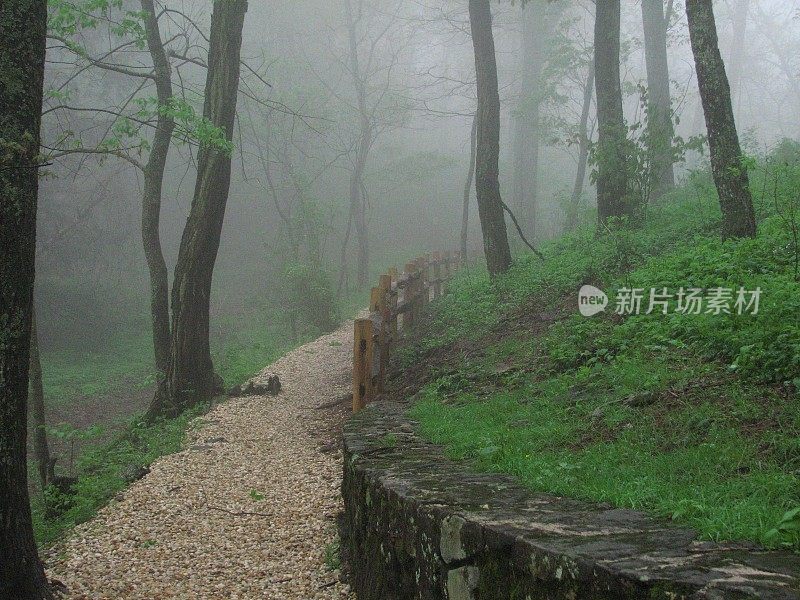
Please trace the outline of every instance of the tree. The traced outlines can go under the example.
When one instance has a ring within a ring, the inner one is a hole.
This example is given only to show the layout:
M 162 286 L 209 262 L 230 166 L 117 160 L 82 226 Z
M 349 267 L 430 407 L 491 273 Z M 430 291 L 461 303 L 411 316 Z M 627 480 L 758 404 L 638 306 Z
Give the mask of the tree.
M 511 258 L 499 182 L 500 104 L 495 46 L 493 33 L 490 0 L 469 0 L 469 10 L 476 68 L 478 104 L 477 116 L 476 171 L 476 185 L 479 217 L 482 230 L 485 255 L 490 276 L 494 277 L 507 271 L 511 264 Z
M 36 220 L 41 113 L 42 109 L 47 12 L 45 0 L 19 0 L 0 4 L 0 141 L 2 148 L 0 157 L 0 317 L 2 324 L 0 343 L 0 597 L 21 600 L 51 598 L 42 564 L 39 559 L 33 533 L 27 482 L 27 413 L 31 327 L 35 260 Z
M 519 98 L 513 116 L 513 205 L 515 214 L 521 223 L 526 236 L 531 237 L 538 231 L 536 220 L 542 218 L 538 198 L 540 157 L 543 139 L 548 132 L 545 108 L 557 96 L 556 87 L 563 73 L 551 65 L 554 54 L 563 49 L 557 41 L 561 16 L 566 7 L 566 3 L 529 0 L 523 9 L 521 22 L 520 83 Z
M 159 383 L 165 380 L 169 362 L 170 326 L 168 296 L 168 273 L 162 249 L 159 227 L 160 223 L 163 179 L 175 124 L 175 119 L 167 108 L 171 105 L 173 94 L 170 67 L 162 40 L 153 0 L 141 0 L 147 46 L 153 62 L 153 77 L 156 87 L 158 110 L 156 123 L 149 157 L 143 169 L 144 184 L 142 194 L 141 234 L 145 257 L 150 275 L 150 301 L 152 334 L 156 369 Z
M 589 68 L 583 90 L 580 119 L 578 127 L 578 161 L 575 179 L 570 200 L 570 205 L 565 226 L 567 231 L 574 229 L 577 224 L 579 206 L 584 189 L 591 136 L 588 125 L 595 83 L 595 71 L 593 62 Z
M 651 161 L 651 194 L 654 199 L 673 188 L 675 183 L 674 177 L 672 143 L 674 135 L 671 104 L 669 70 L 667 55 L 667 37 L 668 17 L 665 18 L 663 0 L 642 0 L 642 11 L 647 77 L 647 143 Z
M 346 160 L 349 173 L 349 205 L 347 229 L 341 249 L 341 266 L 337 295 L 341 293 L 348 274 L 347 247 L 354 228 L 357 247 L 356 284 L 361 288 L 367 284 L 369 272 L 369 191 L 366 178 L 373 148 L 380 136 L 390 128 L 398 126 L 407 116 L 408 91 L 401 77 L 401 55 L 407 51 L 412 31 L 405 23 L 404 4 L 395 0 L 384 2 L 357 0 L 342 0 L 346 47 L 336 51 L 338 44 L 333 40 L 327 50 L 334 60 L 329 71 L 353 85 L 344 95 L 338 88 L 340 81 L 331 81 L 330 73 L 319 78 L 334 100 L 340 102 L 343 112 L 350 118 L 340 120 L 345 127 L 337 128 L 336 152 Z
M 368 276 L 369 256 L 369 240 L 366 219 L 367 201 L 364 174 L 371 147 L 374 142 L 374 123 L 373 116 L 368 106 L 366 84 L 359 59 L 359 42 L 357 24 L 363 14 L 363 0 L 359 0 L 358 15 L 354 14 L 351 0 L 344 0 L 348 34 L 350 70 L 356 92 L 358 113 L 360 128 L 350 181 L 351 216 L 354 220 L 358 245 L 357 274 L 357 286 L 361 288 L 366 285 Z
M 142 11 L 138 16 L 143 27 L 121 30 L 121 34 L 133 33 L 131 39 L 125 39 L 98 58 L 90 56 L 88 51 L 69 36 L 80 28 L 96 28 L 100 23 L 113 20 L 105 13 L 113 7 L 109 5 L 69 6 L 59 20 L 51 20 L 50 38 L 62 43 L 65 49 L 76 57 L 76 69 L 66 80 L 71 81 L 88 68 L 84 63 L 96 70 L 110 72 L 135 82 L 134 91 L 125 104 L 137 107 L 135 111 L 125 112 L 113 106 L 76 106 L 62 102 L 62 94 L 54 96 L 60 102 L 45 112 L 91 114 L 116 119 L 107 129 L 113 135 L 94 146 L 64 144 L 52 149 L 48 158 L 52 160 L 61 156 L 81 153 L 120 157 L 138 169 L 143 175 L 141 218 L 141 237 L 150 279 L 150 302 L 152 335 L 157 381 L 165 379 L 168 364 L 170 335 L 168 273 L 163 254 L 159 228 L 160 224 L 163 179 L 175 126 L 176 100 L 173 96 L 172 71 L 162 38 L 153 0 L 140 0 Z M 146 49 L 153 66 L 140 69 L 124 65 L 124 54 L 141 45 Z M 136 123 L 139 128 L 146 126 L 155 129 L 152 139 L 148 144 L 136 143 L 137 130 L 123 128 L 123 136 L 114 135 L 115 124 Z M 142 110 L 143 103 L 135 101 L 135 97 L 144 85 L 155 84 L 156 97 L 151 110 Z M 128 138 L 131 148 L 122 147 L 120 138 Z M 147 146 L 149 153 L 144 163 L 139 158 Z M 60 133 L 61 142 L 69 140 L 71 136 Z M 93 8 L 99 9 L 99 14 L 92 13 Z
M 42 493 L 54 479 L 54 465 L 55 461 L 51 459 L 47 437 L 42 370 L 38 339 L 38 331 L 36 325 L 35 309 L 33 310 L 31 321 L 30 364 L 30 393 L 31 417 L 33 436 L 33 451 L 40 479 Z
M 520 98 L 514 114 L 513 139 L 513 206 L 516 214 L 522 222 L 526 234 L 533 235 L 536 229 L 538 178 L 541 138 L 539 125 L 541 93 L 540 80 L 546 57 L 547 33 L 548 19 L 544 18 L 545 7 L 528 7 L 522 10 L 520 68 Z
M 772 10 L 767 13 L 757 2 L 755 6 L 756 14 L 755 23 L 763 39 L 769 47 L 775 58 L 774 63 L 780 73 L 785 79 L 788 89 L 788 97 L 792 99 L 791 105 L 785 108 L 795 111 L 792 120 L 796 128 L 794 132 L 784 132 L 796 139 L 800 137 L 800 71 L 797 67 L 798 45 L 798 39 L 790 27 L 786 27 L 787 23 L 791 18 Z
M 602 226 L 611 218 L 633 217 L 635 208 L 630 200 L 629 192 L 627 156 L 627 132 L 624 120 L 620 76 L 620 0 L 608 0 L 596 3 L 595 34 L 595 78 L 598 125 L 597 164 L 597 191 L 598 219 Z
M 227 204 L 231 175 L 232 140 L 239 82 L 242 32 L 247 5 L 247 0 L 215 0 L 212 13 L 203 116 L 213 126 L 221 129 L 230 147 L 226 150 L 209 144 L 201 144 L 198 156 L 198 171 L 191 209 L 181 240 L 172 289 L 172 317 L 170 355 L 166 379 L 156 392 L 148 414 L 152 418 L 159 415 L 173 416 L 194 405 L 210 400 L 217 388 L 210 350 L 209 331 L 211 284 Z
M 475 175 L 476 159 L 477 127 L 478 123 L 477 114 L 472 118 L 472 123 L 470 139 L 470 158 L 464 190 L 463 196 L 462 215 L 460 242 L 461 255 L 463 260 L 467 260 L 468 244 L 469 208 L 472 188 Z
M 686 6 L 691 44 L 694 57 L 699 89 L 708 133 L 712 172 L 719 197 L 722 214 L 722 238 L 741 237 L 754 237 L 756 233 L 755 217 L 747 170 L 741 150 L 732 107 L 730 89 L 723 61 L 720 54 L 712 0 L 686 0 Z
M 95 155 L 102 161 L 110 156 L 124 160 L 142 173 L 141 239 L 149 274 L 151 326 L 157 380 L 161 382 L 166 376 L 170 352 L 170 325 L 168 271 L 163 253 L 160 232 L 162 193 L 165 170 L 173 142 L 196 147 L 204 143 L 225 149 L 230 145 L 223 132 L 198 115 L 187 98 L 197 96 L 184 69 L 208 68 L 204 45 L 209 37 L 194 20 L 176 8 L 156 9 L 154 0 L 139 0 L 141 11 L 132 12 L 114 3 L 55 1 L 59 9 L 51 16 L 49 38 L 60 44 L 50 58 L 53 71 L 64 70 L 64 65 L 72 65 L 52 91 L 53 103 L 44 113 L 57 115 L 58 131 L 56 146 L 47 146 L 50 161 L 73 154 Z M 111 90 L 123 90 L 123 101 L 83 97 L 79 84 L 93 81 L 100 73 L 113 77 Z M 93 40 L 90 34 L 103 26 L 108 48 L 95 56 L 87 47 Z M 92 141 L 96 129 L 105 129 L 105 133 L 96 144 L 84 144 L 84 134 L 72 121 L 76 114 L 89 121 L 85 136 Z M 160 19 L 167 20 L 167 30 L 178 26 L 178 31 L 162 39 Z M 260 100 L 249 87 L 246 95 L 262 105 L 271 106 L 271 102 Z M 245 64 L 245 68 L 263 83 L 263 79 L 255 69 Z M 201 43 L 187 43 L 194 35 L 200 35 Z M 145 96 L 154 86 L 155 97 Z M 187 56 L 189 50 L 196 51 L 197 55 Z

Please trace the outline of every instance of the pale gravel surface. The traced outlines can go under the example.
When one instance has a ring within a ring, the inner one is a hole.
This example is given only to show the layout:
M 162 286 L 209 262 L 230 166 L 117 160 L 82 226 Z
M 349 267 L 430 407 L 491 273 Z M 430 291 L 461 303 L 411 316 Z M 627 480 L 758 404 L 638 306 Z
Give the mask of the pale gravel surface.
M 94 520 L 80 527 L 50 554 L 48 575 L 66 584 L 70 598 L 147 599 L 176 598 L 199 599 L 352 599 L 348 586 L 338 582 L 338 573 L 329 571 L 324 562 L 325 546 L 336 538 L 336 514 L 340 511 L 341 451 L 322 453 L 319 448 L 323 441 L 317 431 L 325 428 L 331 412 L 314 408 L 335 402 L 350 390 L 353 321 L 333 333 L 299 348 L 265 369 L 256 379 L 264 381 L 271 372 L 279 374 L 284 389 L 278 397 L 252 397 L 220 404 L 189 431 L 185 451 L 159 459 L 151 468 L 151 473 L 124 492 L 121 499 L 104 508 Z

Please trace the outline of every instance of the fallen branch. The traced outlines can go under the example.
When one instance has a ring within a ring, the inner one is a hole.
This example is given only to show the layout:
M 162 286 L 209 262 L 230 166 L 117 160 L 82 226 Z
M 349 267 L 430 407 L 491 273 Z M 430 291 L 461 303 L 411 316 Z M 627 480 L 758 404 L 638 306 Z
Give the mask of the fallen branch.
M 501 200 L 500 201 L 503 208 L 509 215 L 519 235 L 522 240 L 531 251 L 538 257 L 542 260 L 545 260 L 545 256 L 530 243 L 528 241 L 524 235 L 520 226 L 514 214 L 508 206 Z
M 201 506 L 204 506 L 208 509 L 223 512 L 233 516 L 258 516 L 270 518 L 274 516 L 270 514 L 258 512 L 244 511 L 234 511 L 208 504 L 208 498 L 203 487 L 199 487 L 199 491 L 203 499 Z
M 258 512 L 244 511 L 232 511 L 224 508 L 218 507 L 211 505 L 207 505 L 207 509 L 215 510 L 229 514 L 233 516 L 258 516 L 271 518 L 274 515 L 265 513 Z

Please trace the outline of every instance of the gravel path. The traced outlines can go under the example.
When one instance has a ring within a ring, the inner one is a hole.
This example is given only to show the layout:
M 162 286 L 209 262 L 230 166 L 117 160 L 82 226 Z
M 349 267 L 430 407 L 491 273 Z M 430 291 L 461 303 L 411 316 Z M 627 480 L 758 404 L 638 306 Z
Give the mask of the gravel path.
M 278 397 L 250 397 L 221 404 L 191 427 L 184 450 L 153 463 L 150 474 L 124 492 L 121 498 L 102 510 L 94 520 L 77 528 L 69 539 L 57 547 L 47 561 L 49 576 L 66 584 L 70 598 L 147 599 L 177 598 L 198 599 L 351 599 L 350 590 L 325 563 L 326 546 L 336 539 L 336 516 L 340 509 L 341 456 L 337 435 L 348 405 L 335 405 L 350 389 L 353 324 L 348 321 L 338 331 L 299 348 L 265 369 L 255 380 L 266 381 L 268 374 L 278 373 L 284 389 Z

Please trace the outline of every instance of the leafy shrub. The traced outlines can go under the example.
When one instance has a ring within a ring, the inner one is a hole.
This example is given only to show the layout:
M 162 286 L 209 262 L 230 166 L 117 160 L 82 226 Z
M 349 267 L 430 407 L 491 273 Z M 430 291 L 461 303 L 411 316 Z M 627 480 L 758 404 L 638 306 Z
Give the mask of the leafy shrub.
M 282 293 L 291 322 L 296 334 L 309 329 L 317 333 L 323 333 L 331 331 L 336 328 L 339 322 L 339 313 L 332 284 L 329 275 L 322 269 L 303 262 L 291 262 L 283 268 L 280 278 Z

